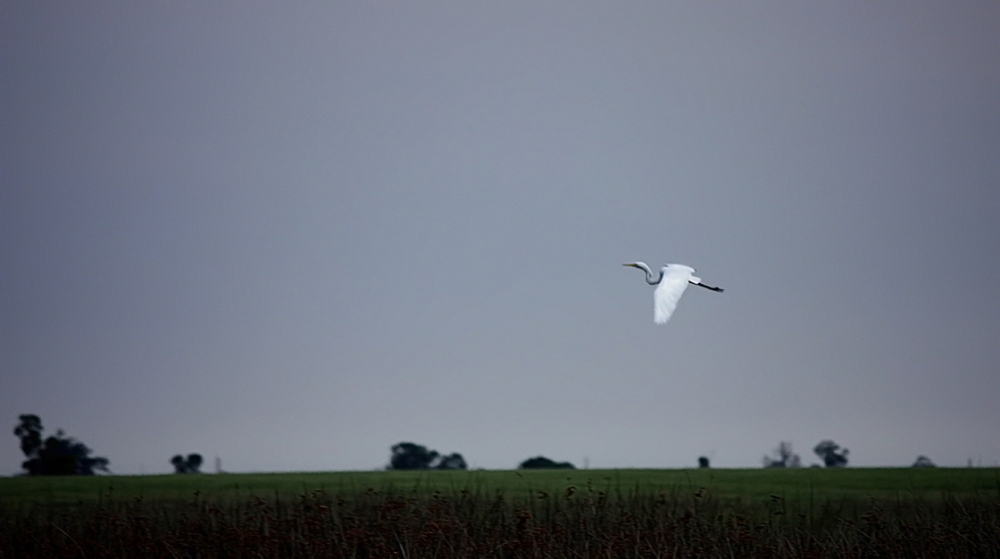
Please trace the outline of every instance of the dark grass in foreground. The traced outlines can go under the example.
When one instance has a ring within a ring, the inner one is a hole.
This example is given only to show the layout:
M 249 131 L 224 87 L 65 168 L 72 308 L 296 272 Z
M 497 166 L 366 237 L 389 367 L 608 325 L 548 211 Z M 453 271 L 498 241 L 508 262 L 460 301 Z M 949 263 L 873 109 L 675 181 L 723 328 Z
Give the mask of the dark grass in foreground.
M 1000 498 L 996 490 L 891 492 L 863 498 L 853 492 L 813 491 L 811 497 L 799 491 L 779 491 L 763 497 L 754 492 L 741 496 L 710 488 L 676 484 L 662 491 L 605 480 L 602 471 L 570 474 L 521 475 L 513 478 L 523 483 L 508 490 L 491 475 L 463 487 L 453 482 L 474 477 L 431 476 L 408 488 L 395 476 L 381 477 L 382 484 L 355 490 L 310 489 L 293 495 L 283 490 L 250 497 L 206 491 L 183 499 L 101 494 L 98 498 L 70 503 L 58 499 L 5 501 L 0 506 L 0 557 L 438 557 L 998 557 L 1000 553 Z M 757 477 L 759 487 L 776 487 L 763 482 L 783 479 L 769 475 Z

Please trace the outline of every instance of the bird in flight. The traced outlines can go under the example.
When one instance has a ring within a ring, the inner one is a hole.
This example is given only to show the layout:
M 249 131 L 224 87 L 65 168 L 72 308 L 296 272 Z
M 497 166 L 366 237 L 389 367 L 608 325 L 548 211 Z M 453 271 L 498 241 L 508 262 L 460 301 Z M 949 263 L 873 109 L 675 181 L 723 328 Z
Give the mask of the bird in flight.
M 724 292 L 722 288 L 712 286 L 702 283 L 701 279 L 694 276 L 695 270 L 688 266 L 677 264 L 667 264 L 661 268 L 659 278 L 654 280 L 652 271 L 646 263 L 640 261 L 622 264 L 645 271 L 647 284 L 658 286 L 654 292 L 654 323 L 659 324 L 665 324 L 670 318 L 676 307 L 679 300 L 690 283 L 717 292 Z

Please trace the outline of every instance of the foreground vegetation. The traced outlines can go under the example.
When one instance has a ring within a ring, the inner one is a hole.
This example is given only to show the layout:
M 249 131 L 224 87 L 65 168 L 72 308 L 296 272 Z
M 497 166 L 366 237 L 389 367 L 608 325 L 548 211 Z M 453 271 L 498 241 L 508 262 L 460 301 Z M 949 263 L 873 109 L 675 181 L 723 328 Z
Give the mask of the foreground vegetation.
M 764 469 L 758 470 L 403 472 L 0 479 L 0 557 L 778 557 L 1000 557 L 1000 471 L 992 469 Z

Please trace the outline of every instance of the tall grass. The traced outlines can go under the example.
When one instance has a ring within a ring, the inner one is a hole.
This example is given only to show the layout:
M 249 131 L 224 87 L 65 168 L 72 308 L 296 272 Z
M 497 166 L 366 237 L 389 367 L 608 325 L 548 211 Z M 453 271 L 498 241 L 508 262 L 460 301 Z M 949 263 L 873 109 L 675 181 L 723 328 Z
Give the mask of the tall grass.
M 147 557 L 293 558 L 308 557 L 494 558 L 763 557 L 924 557 L 987 558 L 1000 556 L 1000 499 L 995 494 L 919 497 L 788 499 L 779 494 L 748 499 L 715 496 L 710 490 L 679 487 L 657 493 L 635 486 L 589 484 L 508 491 L 480 486 L 426 491 L 370 488 L 351 492 L 305 491 L 293 497 L 280 493 L 243 499 L 217 498 L 199 493 L 182 500 L 162 500 L 101 494 L 96 500 L 72 502 L 21 502 L 0 504 L 0 557 Z

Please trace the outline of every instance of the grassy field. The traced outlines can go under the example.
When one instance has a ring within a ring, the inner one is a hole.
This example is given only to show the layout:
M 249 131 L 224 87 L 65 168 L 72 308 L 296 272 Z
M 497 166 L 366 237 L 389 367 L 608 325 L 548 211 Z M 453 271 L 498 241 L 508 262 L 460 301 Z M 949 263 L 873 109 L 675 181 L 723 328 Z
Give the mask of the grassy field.
M 435 492 L 456 493 L 462 490 L 491 495 L 499 491 L 511 496 L 541 491 L 554 495 L 573 487 L 579 490 L 587 488 L 613 495 L 638 492 L 653 495 L 704 492 L 725 500 L 761 501 L 776 495 L 799 501 L 806 500 L 821 501 L 833 499 L 904 498 L 939 499 L 944 496 L 963 497 L 978 495 L 1000 496 L 1000 470 L 992 468 L 801 468 L 795 469 L 616 470 L 452 471 L 404 471 L 250 474 L 62 477 L 22 477 L 0 478 L 0 501 L 7 503 L 64 503 L 87 502 L 110 498 L 127 499 L 142 497 L 151 500 L 188 500 L 198 494 L 202 499 L 239 500 L 280 496 L 287 498 L 318 490 L 335 495 L 352 495 L 374 490 L 380 493 L 419 496 Z
M 971 468 L 844 469 L 479 471 L 467 472 L 371 472 L 13 478 L 0 478 L 0 559 L 11 557 L 422 557 L 832 557 L 1000 557 L 1000 470 Z

